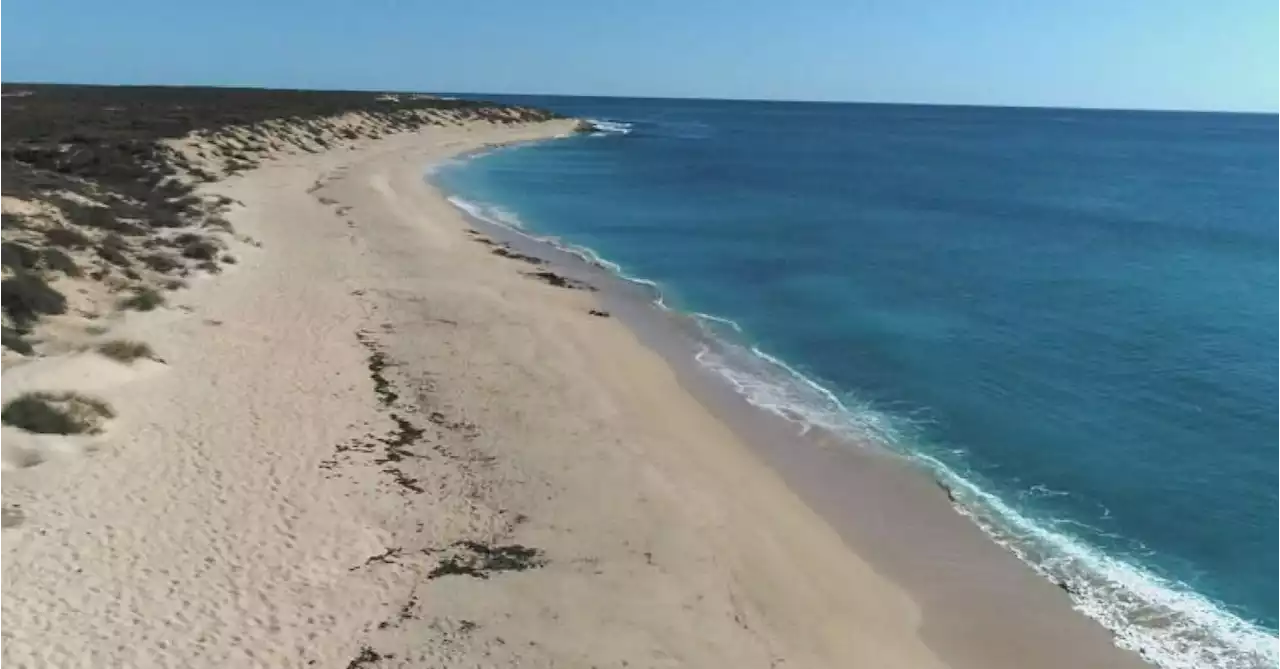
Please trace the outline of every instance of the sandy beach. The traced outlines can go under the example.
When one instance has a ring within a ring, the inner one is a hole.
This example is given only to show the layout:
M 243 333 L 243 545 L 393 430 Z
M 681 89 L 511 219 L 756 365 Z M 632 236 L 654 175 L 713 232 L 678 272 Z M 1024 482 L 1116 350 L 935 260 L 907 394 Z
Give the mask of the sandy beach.
M 1068 600 L 993 545 L 954 549 L 950 536 L 985 542 L 977 530 L 948 531 L 935 549 L 922 529 L 963 524 L 923 477 L 880 478 L 863 469 L 860 490 L 816 499 L 793 491 L 796 482 L 841 470 L 812 459 L 785 472 L 785 456 L 748 445 L 660 353 L 641 341 L 594 291 L 541 259 L 525 257 L 479 230 L 422 178 L 427 165 L 488 145 L 550 138 L 572 132 L 573 120 L 531 124 L 466 123 L 352 142 L 320 153 L 280 152 L 261 166 L 202 188 L 231 199 L 237 264 L 172 294 L 169 308 L 124 315 L 111 324 L 112 334 L 147 341 L 161 360 L 124 365 L 90 353 L 67 353 L 5 368 L 5 397 L 30 389 L 91 391 L 112 403 L 118 416 L 101 436 L 39 439 L 5 428 L 4 502 L 16 519 L 3 534 L 3 655 L 7 666 L 261 667 L 985 667 L 1146 666 L 1068 606 Z M 833 509 L 882 500 L 872 525 L 831 523 Z M 894 516 L 895 495 L 926 500 L 913 515 Z M 892 520 L 925 518 L 896 546 Z M 756 438 L 779 446 L 787 434 L 761 427 Z M 956 572 L 974 579 L 957 587 Z

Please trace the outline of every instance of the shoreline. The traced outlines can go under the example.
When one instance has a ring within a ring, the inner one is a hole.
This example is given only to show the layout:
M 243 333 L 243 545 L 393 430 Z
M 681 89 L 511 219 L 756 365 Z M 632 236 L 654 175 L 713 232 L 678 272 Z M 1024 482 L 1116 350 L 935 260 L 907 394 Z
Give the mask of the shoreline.
M 1274 665 L 1275 636 L 1268 626 L 1209 594 L 1207 584 L 1171 575 L 1161 554 L 1131 553 L 1065 528 L 1078 521 L 1048 513 L 1021 498 L 1041 491 L 999 488 L 981 475 L 971 476 L 963 463 L 895 431 L 895 415 L 855 405 L 847 408 L 820 377 L 791 367 L 796 358 L 781 360 L 754 346 L 754 339 L 727 315 L 750 317 L 751 311 L 721 312 L 705 291 L 695 305 L 680 301 L 681 282 L 665 283 L 676 275 L 646 273 L 639 269 L 660 258 L 606 243 L 614 238 L 575 235 L 591 219 L 575 218 L 571 201 L 582 189 L 551 185 L 551 194 L 528 200 L 558 206 L 525 210 L 511 205 L 527 199 L 512 187 L 539 188 L 542 182 L 532 176 L 545 166 L 555 174 L 573 174 L 552 153 L 543 159 L 536 148 L 527 157 L 496 158 L 493 168 L 475 167 L 479 179 L 430 177 L 466 200 L 464 210 L 481 212 L 486 221 L 514 231 L 527 250 L 550 244 L 549 256 L 603 278 L 638 307 L 618 312 L 636 331 L 659 330 L 643 340 L 650 348 L 661 352 L 698 398 L 749 443 L 757 428 L 740 429 L 741 415 L 762 412 L 778 417 L 777 440 L 810 447 L 855 450 L 846 460 L 866 459 L 873 448 L 927 479 L 950 499 L 951 507 L 1000 550 L 995 559 L 1021 572 L 1032 571 L 1039 601 L 1065 596 L 1070 607 L 1111 636 L 1115 644 L 1160 667 L 1206 666 L 1263 667 Z M 795 454 L 779 446 L 769 462 L 817 510 L 824 493 L 810 490 L 815 484 L 838 491 L 844 481 L 829 475 L 825 484 L 784 470 L 806 468 L 783 460 Z M 579 139 L 560 153 L 615 159 L 645 148 L 626 149 L 628 138 L 614 137 L 588 149 L 593 139 Z M 840 520 L 850 507 L 831 504 L 821 514 L 844 535 L 853 535 L 860 520 Z M 583 210 L 607 217 L 608 201 L 583 202 Z M 821 444 L 794 433 L 830 426 Z M 539 215 L 539 211 L 565 211 L 566 225 Z M 880 560 L 889 572 L 901 566 L 901 559 Z M 918 576 L 893 579 L 907 585 L 921 581 Z M 856 552 L 874 555 L 878 549 L 872 544 Z M 608 192 L 612 183 L 593 182 Z M 635 212 L 618 214 L 634 222 Z M 733 292 L 726 283 L 719 294 Z M 1089 533 L 1101 531 L 1080 523 Z M 1054 591 L 1043 595 L 1047 583 Z
M 695 326 L 696 315 L 672 309 L 640 286 L 645 284 L 525 230 L 510 228 L 459 206 L 473 225 L 522 253 L 541 258 L 566 275 L 601 287 L 601 303 L 637 336 L 637 342 L 660 355 L 692 397 L 732 432 L 751 455 L 764 463 L 841 537 L 849 549 L 868 562 L 876 571 L 907 591 L 922 608 L 921 638 L 952 667 L 1080 666 L 1151 667 L 1138 653 L 1117 646 L 1110 630 L 1076 610 L 1069 594 L 1000 544 L 956 507 L 944 482 L 903 455 L 873 443 L 853 444 L 818 427 L 801 433 L 797 424 L 756 406 L 695 360 L 706 334 Z M 873 518 L 857 510 L 866 508 L 887 509 L 887 518 Z M 448 200 L 453 195 L 431 181 L 428 172 L 426 183 Z
M 938 472 L 909 455 L 872 441 L 857 442 L 820 427 L 804 426 L 801 417 L 788 418 L 755 405 L 697 360 L 710 336 L 696 321 L 704 319 L 721 322 L 740 332 L 736 323 L 713 315 L 684 311 L 665 304 L 654 283 L 625 275 L 591 249 L 567 248 L 524 229 L 496 222 L 455 203 L 475 225 L 522 252 L 545 260 L 568 274 L 604 287 L 601 298 L 646 347 L 660 354 L 690 393 L 776 473 L 860 555 L 920 599 L 937 606 L 943 619 L 939 625 L 924 625 L 927 641 L 933 634 L 938 647 L 954 650 L 975 634 L 991 635 L 997 630 L 1022 632 L 1015 637 L 1029 656 L 1039 658 L 1044 651 L 1033 648 L 1041 642 L 1055 648 L 1064 634 L 1075 637 L 1111 666 L 1116 666 L 1112 651 L 1119 651 L 1125 666 L 1161 666 L 1135 647 L 1120 646 L 1114 632 L 1082 611 L 1069 588 L 1022 559 L 980 524 Z M 981 577 L 979 585 L 932 574 L 930 559 L 914 550 L 939 544 L 953 547 L 944 554 L 967 565 L 956 578 Z M 852 510 L 870 504 L 905 510 L 892 512 L 897 522 L 869 521 Z M 1029 620 L 1008 614 L 1009 609 L 1029 606 L 1038 612 Z M 997 666 L 985 655 L 959 666 Z M 975 614 L 989 616 L 982 624 L 963 619 Z M 985 585 L 996 585 L 996 597 L 988 600 Z M 873 492 L 848 491 L 851 483 Z M 960 621 L 963 633 L 948 621 Z M 894 528 L 906 526 L 905 536 Z
M 1026 610 L 977 615 L 985 632 L 957 626 L 956 608 L 985 591 L 937 592 L 956 572 L 917 585 L 916 564 L 875 552 L 900 539 L 901 522 L 859 526 L 869 514 L 818 515 L 890 499 L 895 522 L 955 514 L 919 476 L 889 476 L 862 461 L 847 471 L 868 484 L 905 485 L 855 498 L 825 497 L 828 483 L 796 485 L 838 469 L 776 449 L 794 441 L 755 414 L 699 386 L 655 332 L 632 322 L 612 292 L 574 289 L 561 264 L 539 266 L 474 239 L 467 221 L 423 175 L 428 166 L 495 143 L 541 140 L 568 131 L 568 122 L 502 128 L 476 123 L 365 142 L 312 155 L 285 154 L 210 188 L 243 204 L 227 215 L 262 248 L 239 248 L 236 268 L 177 293 L 180 308 L 131 315 L 115 329 L 152 340 L 168 368 L 124 371 L 101 388 L 121 418 L 85 450 L 6 474 L 6 502 L 21 502 L 27 522 L 5 532 L 5 660 L 60 665 L 88 657 L 96 664 L 154 665 L 393 666 L 407 664 L 770 666 L 780 661 L 799 666 L 1145 666 L 1064 604 L 1061 593 L 1017 563 L 1047 593 Z M 906 541 L 898 557 L 963 549 L 934 538 Z M 1047 635 L 1020 638 L 1014 622 L 1040 620 Z M 969 534 L 1005 554 L 972 526 Z

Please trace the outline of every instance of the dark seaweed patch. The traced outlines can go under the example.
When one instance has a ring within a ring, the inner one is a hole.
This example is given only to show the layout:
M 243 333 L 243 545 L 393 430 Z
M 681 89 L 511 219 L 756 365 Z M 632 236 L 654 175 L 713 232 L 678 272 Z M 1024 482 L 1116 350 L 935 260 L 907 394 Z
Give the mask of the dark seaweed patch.
M 540 567 L 547 563 L 539 549 L 516 544 L 491 546 L 475 541 L 459 541 L 450 546 L 452 554 L 445 558 L 428 574 L 427 578 L 432 579 L 453 575 L 461 575 L 481 579 L 488 579 L 494 572 L 515 571 L 523 571 Z
M 396 560 L 402 553 L 402 549 L 398 547 L 388 548 L 381 553 L 368 557 L 363 564 L 350 568 L 349 571 L 355 571 L 361 568 L 375 564 L 394 564 Z
M 491 253 L 499 256 L 522 261 L 534 265 L 542 265 L 547 264 L 545 260 L 513 250 L 507 246 L 497 246 L 492 249 Z
M 525 276 L 540 280 L 557 287 L 575 290 L 596 291 L 595 287 L 585 282 L 570 277 L 566 277 L 550 270 L 539 270 L 541 271 L 525 272 Z
M 358 669 L 378 662 L 384 659 L 394 659 L 394 654 L 388 654 L 379 653 L 369 646 L 365 645 L 361 649 L 357 656 L 351 660 L 346 669 Z

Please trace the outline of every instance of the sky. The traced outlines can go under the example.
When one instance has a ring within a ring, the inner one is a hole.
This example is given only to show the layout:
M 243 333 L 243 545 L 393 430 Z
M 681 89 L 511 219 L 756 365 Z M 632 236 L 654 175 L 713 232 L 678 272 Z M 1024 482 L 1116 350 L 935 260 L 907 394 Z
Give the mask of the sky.
M 1279 3 L 1275 0 L 632 0 L 421 0 L 228 0 L 197 2 L 174 0 L 9 0 L 4 6 L 0 53 L 0 78 L 7 81 L 125 84 L 225 85 L 303 88 L 811 100 L 1277 112 Z

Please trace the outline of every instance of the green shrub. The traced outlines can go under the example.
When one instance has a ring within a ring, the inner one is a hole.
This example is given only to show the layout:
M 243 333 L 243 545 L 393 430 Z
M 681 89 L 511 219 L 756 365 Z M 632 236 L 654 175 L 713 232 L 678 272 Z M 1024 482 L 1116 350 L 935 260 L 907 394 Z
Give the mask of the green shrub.
M 24 330 L 42 314 L 61 314 L 66 312 L 66 298 L 60 293 L 51 287 L 38 275 L 25 272 L 19 272 L 0 283 L 0 300 L 3 304 L 3 310 L 19 330 Z
M 181 216 L 174 212 L 157 209 L 148 219 L 152 228 L 179 228 L 187 225 L 187 221 Z
M 139 261 L 145 266 L 153 271 L 164 273 L 169 273 L 184 266 L 176 257 L 170 254 L 161 252 L 155 252 L 139 257 Z
M 187 258 L 191 259 L 207 261 L 215 259 L 220 249 L 213 241 L 202 238 L 198 240 L 186 243 L 182 250 L 182 255 Z
M 132 266 L 132 262 L 128 256 L 124 252 L 127 246 L 110 242 L 113 237 L 108 237 L 101 246 L 97 247 L 96 251 L 97 255 L 112 264 L 120 267 L 127 268 Z
M 48 269 L 61 272 L 70 277 L 80 277 L 83 273 L 81 269 L 69 255 L 59 249 L 53 248 L 46 248 L 41 250 L 40 255 L 40 262 L 42 266 Z
M 113 340 L 96 345 L 95 350 L 102 355 L 123 363 L 130 363 L 140 358 L 160 360 L 148 343 L 128 340 Z
M 49 244 L 58 247 L 63 247 L 77 249 L 82 249 L 88 247 L 92 241 L 89 237 L 77 230 L 63 227 L 56 227 L 43 232 Z
M 133 266 L 128 256 L 121 252 L 120 250 L 108 247 L 100 247 L 95 250 L 98 256 L 114 265 L 121 267 L 128 267 Z
M 216 215 L 205 220 L 205 225 L 208 227 L 215 228 L 223 231 L 230 232 L 234 229 L 232 224 L 224 218 Z
M 2 328 L 2 347 L 24 355 L 31 355 L 34 351 L 30 343 L 23 339 L 21 333 L 12 328 L 6 326 Z
M 15 271 L 19 271 L 27 269 L 33 269 L 38 265 L 39 254 L 28 245 L 17 242 L 3 242 L 0 246 L 0 264 Z
M 146 233 L 145 228 L 117 217 L 115 213 L 105 207 L 79 204 L 71 201 L 64 200 L 59 203 L 59 207 L 68 220 L 75 225 L 135 236 Z
M 142 287 L 134 290 L 134 294 L 120 302 L 119 306 L 124 309 L 130 309 L 138 311 L 150 311 L 162 306 L 165 302 L 164 296 L 150 287 Z
M 100 432 L 104 421 L 115 416 L 114 411 L 104 401 L 71 392 L 56 393 L 44 392 L 25 393 L 5 404 L 0 414 L 0 419 L 5 424 L 29 431 L 44 434 L 92 434 Z

